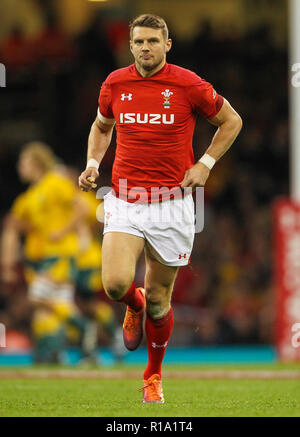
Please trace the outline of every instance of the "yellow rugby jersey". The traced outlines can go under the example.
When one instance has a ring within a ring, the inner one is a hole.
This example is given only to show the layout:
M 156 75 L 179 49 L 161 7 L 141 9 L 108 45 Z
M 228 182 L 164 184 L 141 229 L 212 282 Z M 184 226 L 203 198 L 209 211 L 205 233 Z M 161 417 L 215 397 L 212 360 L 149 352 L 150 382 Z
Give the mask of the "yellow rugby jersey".
M 43 256 L 44 251 L 43 242 L 43 235 L 36 229 L 32 229 L 26 233 L 26 237 L 24 243 L 23 251 L 24 251 L 25 258 L 34 261 L 39 261 Z M 27 197 L 25 192 L 18 196 L 15 200 L 12 207 L 11 211 L 14 216 L 30 224 L 30 215 L 28 214 L 27 203 Z
M 43 241 L 43 257 L 60 256 L 76 256 L 78 252 L 78 238 L 76 232 L 70 232 L 58 241 L 54 241 L 50 239 L 51 234 L 64 228 L 70 221 L 74 212 L 74 203 L 77 191 L 74 184 L 67 178 L 55 172 L 49 172 L 37 183 L 33 185 L 22 195 L 22 199 L 13 206 L 12 211 L 13 215 L 21 219 L 26 221 L 33 226 L 35 232 Z

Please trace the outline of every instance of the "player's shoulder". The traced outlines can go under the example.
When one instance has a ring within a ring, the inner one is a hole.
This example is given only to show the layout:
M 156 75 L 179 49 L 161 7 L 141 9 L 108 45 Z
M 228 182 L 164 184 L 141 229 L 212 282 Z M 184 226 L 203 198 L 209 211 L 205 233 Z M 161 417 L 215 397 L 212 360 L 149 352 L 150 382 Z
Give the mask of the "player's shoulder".
M 28 189 L 24 191 L 17 195 L 17 196 L 14 201 L 15 203 L 19 202 L 17 203 L 25 202 L 28 197 L 28 195 L 30 192 L 30 188 L 26 188 Z
M 169 68 L 169 74 L 173 76 L 182 86 L 203 85 L 207 82 L 201 77 L 197 74 L 191 70 L 174 64 L 168 64 Z
M 28 203 L 28 199 L 30 194 L 29 187 L 27 190 L 17 195 L 12 204 L 12 210 L 15 210 L 23 207 Z
M 32 185 L 30 185 L 27 189 L 18 195 L 15 199 L 12 204 L 11 209 L 12 214 L 20 217 L 24 217 L 24 214 L 28 215 L 36 201 L 36 184 Z
M 115 83 L 119 83 L 122 81 L 128 80 L 133 74 L 135 70 L 134 69 L 134 64 L 130 64 L 132 65 L 115 70 L 108 75 L 105 81 L 106 84 L 112 85 Z
M 43 178 L 42 181 L 45 185 L 49 184 L 63 181 L 67 180 L 66 176 L 65 176 L 57 171 L 50 171 L 46 173 Z
M 59 191 L 63 191 L 63 190 L 71 188 L 73 189 L 74 185 L 74 184 L 67 176 L 63 174 L 59 171 L 54 170 L 47 173 L 46 173 L 41 182 L 41 185 L 47 189 L 59 188 Z

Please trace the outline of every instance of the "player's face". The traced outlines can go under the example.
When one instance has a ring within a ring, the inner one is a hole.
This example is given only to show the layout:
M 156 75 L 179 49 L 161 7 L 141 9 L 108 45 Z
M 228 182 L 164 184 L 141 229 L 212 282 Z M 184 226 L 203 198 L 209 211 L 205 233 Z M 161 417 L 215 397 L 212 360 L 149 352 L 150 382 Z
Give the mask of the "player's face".
M 36 163 L 34 159 L 31 155 L 30 153 L 23 152 L 22 154 L 21 152 L 18 162 L 17 169 L 21 180 L 26 183 L 31 182 L 33 181 L 36 168 Z
M 151 73 L 153 74 L 157 71 L 164 65 L 166 57 L 166 53 L 171 49 L 171 39 L 165 40 L 161 29 L 156 29 L 145 27 L 138 27 L 138 26 L 133 29 L 132 40 L 130 40 L 130 48 L 135 60 L 138 70 L 142 73 Z

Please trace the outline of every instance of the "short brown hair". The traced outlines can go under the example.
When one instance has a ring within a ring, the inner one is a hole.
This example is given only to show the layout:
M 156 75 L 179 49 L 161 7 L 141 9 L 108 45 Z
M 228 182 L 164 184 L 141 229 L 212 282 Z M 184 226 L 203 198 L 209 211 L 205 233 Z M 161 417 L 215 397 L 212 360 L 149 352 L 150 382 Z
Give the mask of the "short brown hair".
M 152 14 L 142 14 L 137 17 L 131 22 L 129 26 L 130 30 L 130 39 L 132 39 L 133 31 L 134 27 L 148 27 L 156 29 L 161 29 L 164 39 L 168 39 L 168 28 L 166 23 L 164 19 L 156 15 Z

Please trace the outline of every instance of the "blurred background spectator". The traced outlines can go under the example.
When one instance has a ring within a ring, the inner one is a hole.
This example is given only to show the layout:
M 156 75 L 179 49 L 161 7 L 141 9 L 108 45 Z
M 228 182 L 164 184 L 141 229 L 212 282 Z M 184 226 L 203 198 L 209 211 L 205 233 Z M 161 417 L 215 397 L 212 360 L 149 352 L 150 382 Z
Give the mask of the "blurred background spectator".
M 244 126 L 236 143 L 214 168 L 205 191 L 205 230 L 196 236 L 190 266 L 181 269 L 176 284 L 174 294 L 175 329 L 171 340 L 173 345 L 250 344 L 268 344 L 273 342 L 274 300 L 273 283 L 272 203 L 275 197 L 288 194 L 288 114 L 287 83 L 286 2 L 282 0 L 273 1 L 271 9 L 269 0 L 241 1 L 222 0 L 214 2 L 214 7 L 199 9 L 189 27 L 179 12 L 172 12 L 159 2 L 131 2 L 113 1 L 96 4 L 82 0 L 71 2 L 43 1 L 27 1 L 34 9 L 37 24 L 25 27 L 28 15 L 19 10 L 18 17 L 6 23 L 0 36 L 0 61 L 7 66 L 7 88 L 1 89 L 0 122 L 0 220 L 4 217 L 16 196 L 25 189 L 17 177 L 15 166 L 20 147 L 27 141 L 39 139 L 52 145 L 55 153 L 67 164 L 83 168 L 85 163 L 86 144 L 90 126 L 96 115 L 98 94 L 102 82 L 110 71 L 132 62 L 128 48 L 128 19 L 142 12 L 154 12 L 163 16 L 169 24 L 173 46 L 167 61 L 191 69 L 214 85 L 218 92 L 229 99 L 243 118 Z M 12 330 L 29 335 L 30 312 L 26 299 L 26 291 L 23 285 L 8 290 L 2 282 L 0 286 L 0 319 Z M 210 142 L 215 129 L 203 120 L 198 121 L 194 137 L 195 159 L 199 158 Z M 114 138 L 102 164 L 101 185 L 109 185 L 115 142 Z M 142 278 L 144 265 L 141 259 L 137 273 L 137 283 Z M 11 9 L 7 1 L 2 4 L 3 11 Z M 184 8 L 191 8 L 193 1 L 189 0 Z

